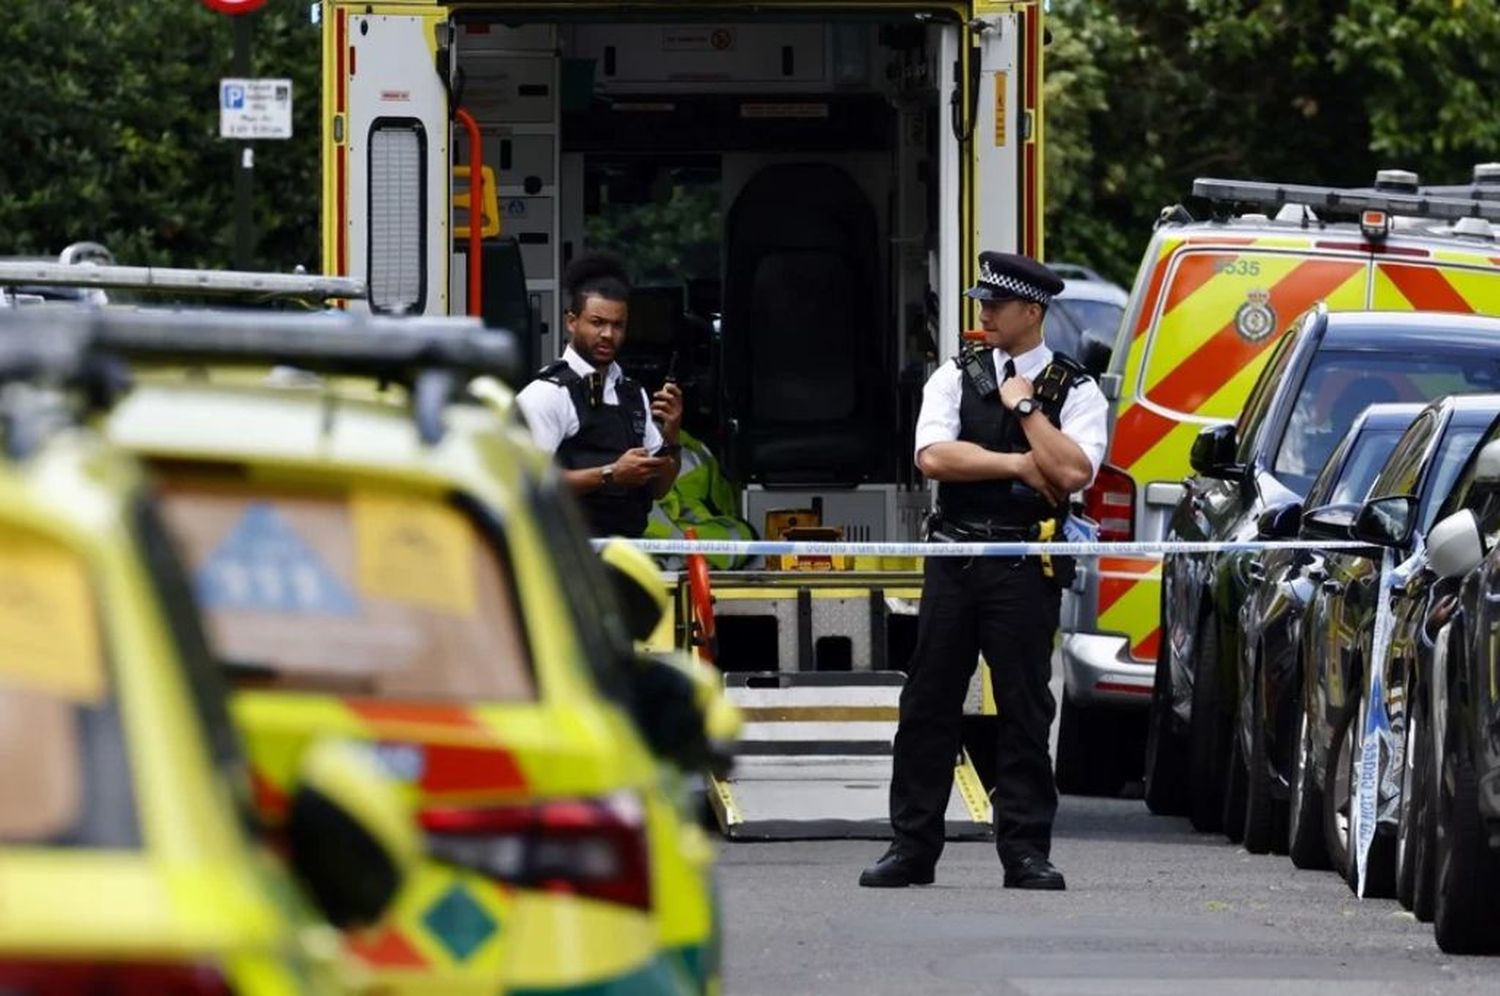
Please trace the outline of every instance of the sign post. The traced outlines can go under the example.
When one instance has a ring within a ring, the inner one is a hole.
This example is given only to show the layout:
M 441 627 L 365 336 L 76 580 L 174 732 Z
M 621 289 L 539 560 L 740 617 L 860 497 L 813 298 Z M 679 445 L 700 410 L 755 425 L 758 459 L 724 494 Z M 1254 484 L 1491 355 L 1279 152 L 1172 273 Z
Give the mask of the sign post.
M 242 140 L 237 143 L 234 171 L 234 216 L 235 220 L 234 265 L 239 270 L 252 270 L 255 238 L 253 222 L 253 186 L 254 150 L 249 141 Z M 205 6 L 214 11 L 233 16 L 233 70 L 242 83 L 250 74 L 252 34 L 252 23 L 247 15 L 261 7 L 266 0 L 203 0 Z M 237 136 L 226 133 L 226 116 L 231 110 L 231 100 L 238 105 L 244 104 L 245 92 L 227 85 L 235 81 L 222 81 L 220 97 L 221 119 L 221 137 L 257 137 L 252 135 Z M 290 89 L 288 85 L 287 93 L 288 125 L 286 137 L 290 135 L 289 121 Z

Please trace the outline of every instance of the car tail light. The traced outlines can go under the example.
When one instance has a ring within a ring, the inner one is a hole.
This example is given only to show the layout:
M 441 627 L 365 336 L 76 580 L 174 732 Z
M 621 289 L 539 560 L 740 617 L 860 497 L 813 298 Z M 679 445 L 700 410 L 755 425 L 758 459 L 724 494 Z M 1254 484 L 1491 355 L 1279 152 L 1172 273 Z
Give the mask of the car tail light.
M 211 966 L 188 963 L 132 962 L 88 962 L 53 960 L 15 960 L 0 958 L 0 992 L 10 996 L 231 996 L 232 990 L 218 970 Z
M 639 800 L 626 793 L 599 800 L 568 800 L 509 807 L 429 807 L 420 814 L 432 856 L 518 886 L 569 893 L 643 909 L 651 909 L 651 891 L 643 811 Z
M 1105 542 L 1130 541 L 1134 539 L 1135 485 L 1133 479 L 1119 468 L 1106 464 L 1101 466 L 1092 485 L 1085 494 L 1085 510 L 1087 515 L 1099 524 L 1099 540 Z

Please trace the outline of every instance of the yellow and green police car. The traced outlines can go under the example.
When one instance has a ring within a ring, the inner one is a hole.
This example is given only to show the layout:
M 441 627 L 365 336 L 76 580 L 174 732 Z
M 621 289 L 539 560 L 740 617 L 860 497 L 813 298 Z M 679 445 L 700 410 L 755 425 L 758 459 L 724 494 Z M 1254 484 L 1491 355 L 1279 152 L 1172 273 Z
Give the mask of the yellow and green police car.
M 186 559 L 215 652 L 237 686 L 233 710 L 248 741 L 260 809 L 273 821 L 284 808 L 289 778 L 311 738 L 332 733 L 363 740 L 416 797 L 429 855 L 378 930 L 354 939 L 350 946 L 392 989 L 526 993 L 672 993 L 700 991 L 716 975 L 707 870 L 712 852 L 661 789 L 661 768 L 631 718 L 639 687 L 628 638 L 616 630 L 602 575 L 547 458 L 530 447 L 522 430 L 463 398 L 465 382 L 508 362 L 501 340 L 466 322 L 264 315 L 240 318 L 119 312 L 96 327 L 99 345 L 133 362 L 202 363 L 198 375 L 143 376 L 105 423 L 110 439 L 143 457 L 155 471 L 163 511 Z M 275 357 L 301 372 L 251 380 L 223 371 Z
M 209 660 L 182 579 L 136 461 L 75 425 L 65 394 L 74 386 L 98 394 L 98 384 L 77 384 L 87 366 L 59 340 L 36 340 L 12 328 L 0 315 L 0 699 L 0 993 L 42 996 L 70 994 L 286 994 L 347 992 L 361 981 L 343 965 L 336 931 L 314 918 L 292 876 L 255 834 L 239 745 L 231 726 L 221 678 Z M 379 782 L 359 783 L 339 799 L 339 760 L 323 744 L 312 755 L 321 772 L 302 766 L 288 789 L 296 813 L 284 840 L 313 894 L 341 921 L 377 916 L 416 849 L 416 830 Z M 325 855 L 361 853 L 362 874 L 350 879 L 348 865 Z

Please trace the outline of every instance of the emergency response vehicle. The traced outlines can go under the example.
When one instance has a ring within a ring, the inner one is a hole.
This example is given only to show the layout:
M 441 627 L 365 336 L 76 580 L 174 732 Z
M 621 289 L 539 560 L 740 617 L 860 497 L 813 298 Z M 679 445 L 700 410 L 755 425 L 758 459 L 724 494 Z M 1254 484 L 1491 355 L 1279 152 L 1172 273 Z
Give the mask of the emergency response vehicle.
M 137 384 L 109 413 L 106 435 L 154 470 L 165 520 L 183 554 L 216 658 L 234 687 L 233 713 L 246 738 L 258 812 L 273 826 L 287 818 L 288 780 L 313 737 L 332 734 L 371 745 L 382 766 L 408 792 L 425 833 L 423 854 L 387 917 L 374 930 L 348 937 L 348 948 L 388 992 L 704 992 L 717 985 L 717 916 L 708 843 L 664 789 L 654 745 L 666 759 L 689 728 L 658 729 L 662 665 L 633 658 L 607 598 L 607 582 L 558 494 L 552 467 L 527 438 L 462 396 L 474 376 L 515 374 L 512 339 L 465 320 L 394 321 L 364 315 L 112 310 L 70 316 L 133 366 Z
M 952 358 L 977 315 L 961 291 L 971 285 L 980 248 L 1042 256 L 1042 2 L 778 0 L 758 4 L 420 0 L 392 3 L 325 0 L 317 8 L 323 28 L 323 271 L 368 283 L 368 308 L 382 314 L 470 314 L 516 331 L 532 370 L 558 356 L 565 342 L 559 275 L 583 249 L 609 248 L 635 259 L 664 239 L 683 242 L 669 279 L 637 280 L 623 361 L 649 390 L 673 366 L 687 397 L 686 427 L 710 447 L 743 491 L 740 515 L 765 537 L 811 526 L 846 540 L 918 540 L 931 496 L 912 463 L 913 425 L 930 365 Z M 752 744 L 771 743 L 778 756 L 835 742 L 863 757 L 892 730 L 899 675 L 852 674 L 902 668 L 915 639 L 915 605 L 922 584 L 914 559 L 828 558 L 764 566 L 820 569 L 821 573 L 775 569 L 715 572 L 711 587 L 678 584 L 678 630 L 684 640 L 716 613 L 718 665 L 736 675 Z M 849 826 L 841 774 L 812 784 L 810 797 L 831 802 L 832 826 Z M 959 808 L 978 833 L 987 822 L 987 800 L 965 763 L 971 793 Z M 755 823 L 754 804 L 738 798 L 722 807 L 736 827 Z M 823 672 L 820 686 L 780 687 L 789 673 Z M 883 801 L 854 823 L 884 833 Z M 789 696 L 808 710 L 796 720 L 778 704 Z M 771 688 L 755 688 L 751 673 L 772 673 Z M 876 758 L 870 778 L 878 785 L 889 758 Z
M 253 817 L 244 755 L 230 723 L 225 691 L 211 660 L 147 479 L 135 460 L 78 423 L 89 403 L 108 403 L 118 384 L 113 372 L 47 319 L 48 305 L 0 315 L 0 580 L 0 978 L 0 993 L 172 993 L 184 996 L 272 996 L 367 991 L 368 974 L 341 955 L 336 934 L 299 894 L 302 885 L 327 918 L 343 926 L 377 919 L 417 861 L 419 835 L 396 786 L 348 745 L 320 735 L 288 782 L 289 818 L 273 840 Z
M 1195 203 L 1207 204 L 1208 216 L 1195 218 L 1181 205 L 1165 209 L 1144 255 L 1102 387 L 1113 400 L 1111 447 L 1084 504 L 1105 541 L 1160 541 L 1189 471 L 1188 452 L 1200 428 L 1238 417 L 1274 343 L 1295 317 L 1320 301 L 1331 311 L 1363 310 L 1500 314 L 1500 258 L 1495 241 L 1493 191 L 1500 192 L 1500 166 L 1478 166 L 1471 186 L 1422 189 L 1414 173 L 1382 170 L 1373 188 L 1349 189 L 1206 180 L 1194 184 Z M 1080 591 L 1062 621 L 1065 686 L 1057 745 L 1060 789 L 1111 792 L 1141 773 L 1139 766 L 1160 643 L 1161 560 L 1102 557 L 1080 563 Z M 1171 811 L 1174 788 L 1147 778 L 1147 802 L 1158 811 Z M 1187 702 L 1163 702 L 1163 708 L 1177 708 L 1173 730 L 1186 722 Z

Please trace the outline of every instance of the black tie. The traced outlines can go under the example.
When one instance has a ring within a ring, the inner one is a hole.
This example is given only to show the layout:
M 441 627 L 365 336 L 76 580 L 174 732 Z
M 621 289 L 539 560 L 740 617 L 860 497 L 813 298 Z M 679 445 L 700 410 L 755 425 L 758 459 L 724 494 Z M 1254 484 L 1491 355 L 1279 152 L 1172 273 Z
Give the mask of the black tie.
M 1016 376 L 1016 371 L 1013 359 L 1007 359 L 1004 365 L 1002 382 Z

